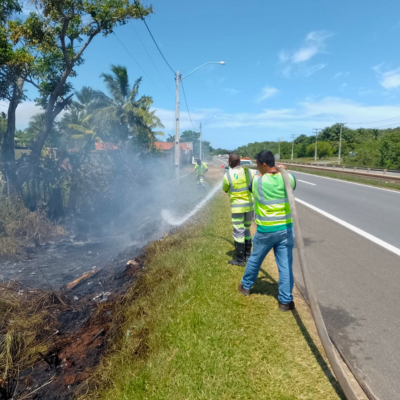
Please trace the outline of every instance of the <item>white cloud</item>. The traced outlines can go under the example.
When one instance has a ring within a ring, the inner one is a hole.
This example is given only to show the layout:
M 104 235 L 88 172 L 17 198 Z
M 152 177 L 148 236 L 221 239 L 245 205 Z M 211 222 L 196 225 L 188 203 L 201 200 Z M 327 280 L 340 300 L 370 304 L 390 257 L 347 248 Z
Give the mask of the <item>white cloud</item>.
M 384 88 L 389 90 L 398 88 L 400 85 L 400 68 L 390 71 L 386 72 L 382 75 L 381 84 Z
M 350 75 L 350 72 L 346 71 L 348 72 L 337 72 L 333 77 L 333 79 L 338 79 L 342 77 L 346 77 Z
M 338 122 L 349 123 L 350 128 L 367 127 L 373 127 L 370 122 L 392 118 L 400 115 L 400 104 L 376 106 L 367 105 L 343 98 L 333 97 L 326 97 L 318 100 L 312 99 L 306 99 L 293 108 L 281 109 L 265 109 L 258 113 L 225 113 L 221 110 L 209 109 L 204 109 L 191 114 L 195 127 L 200 122 L 217 115 L 216 119 L 208 124 L 209 128 L 227 130 L 242 129 L 244 133 L 246 129 L 263 129 L 267 133 L 269 128 L 272 132 L 286 134 L 298 132 L 309 132 L 316 127 L 324 128 Z M 157 110 L 157 114 L 163 121 L 167 129 L 173 122 L 173 111 L 163 110 Z M 186 113 L 181 113 L 181 129 L 193 129 Z M 257 140 L 257 137 L 243 139 L 243 142 Z M 350 124 L 353 122 L 361 122 L 361 124 Z M 164 115 L 168 120 L 164 121 Z
M 308 61 L 318 54 L 325 52 L 326 46 L 326 40 L 332 36 L 332 34 L 326 31 L 313 31 L 308 33 L 302 45 L 298 50 L 291 52 L 282 49 L 279 54 L 279 60 L 281 64 L 283 64 L 282 72 L 284 76 L 289 77 L 294 73 L 301 75 L 309 76 L 318 71 L 324 68 L 327 64 L 320 63 L 315 65 L 309 66 Z
M 310 67 L 306 67 L 304 70 L 304 73 L 307 77 L 310 76 L 316 72 L 320 70 L 321 70 L 327 66 L 327 64 L 325 64 L 319 63 L 321 64 L 317 64 Z
M 16 121 L 17 129 L 24 129 L 28 126 L 30 119 L 35 115 L 44 112 L 44 110 L 36 105 L 31 101 L 27 101 L 22 103 L 17 107 L 16 114 Z M 4 112 L 7 113 L 8 107 L 8 103 L 4 101 L 0 101 L 0 112 Z
M 306 61 L 310 59 L 315 55 L 318 53 L 318 48 L 313 46 L 311 47 L 307 47 L 299 49 L 298 51 L 293 54 L 292 59 L 293 63 L 298 63 Z
M 387 70 L 385 67 L 385 63 L 381 63 L 371 68 L 376 72 L 380 85 L 387 90 L 391 90 L 396 89 L 400 87 L 400 67 L 396 68 L 397 69 Z
M 256 103 L 258 103 L 269 98 L 274 96 L 278 93 L 278 89 L 271 87 L 267 86 L 263 88 L 262 91 L 261 95 L 256 99 Z
M 232 95 L 236 95 L 236 94 L 240 93 L 240 91 L 236 89 L 232 88 L 224 88 L 223 90 L 229 94 Z

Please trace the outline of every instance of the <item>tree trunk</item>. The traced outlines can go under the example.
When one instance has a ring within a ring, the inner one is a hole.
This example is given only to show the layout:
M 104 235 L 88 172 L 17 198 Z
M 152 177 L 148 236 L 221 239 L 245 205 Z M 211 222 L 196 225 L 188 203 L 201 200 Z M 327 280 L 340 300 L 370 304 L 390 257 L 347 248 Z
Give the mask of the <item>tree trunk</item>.
M 65 70 L 53 93 L 49 96 L 49 100 L 45 112 L 45 126 L 43 130 L 39 135 L 34 144 L 29 159 L 30 168 L 25 168 L 18 177 L 19 184 L 22 184 L 29 177 L 29 171 L 35 168 L 39 163 L 41 154 L 44 144 L 52 130 L 55 119 L 68 104 L 73 96 L 73 94 L 68 96 L 60 102 L 57 101 L 61 93 L 65 83 L 73 68 L 71 67 Z
M 2 155 L 3 167 L 8 186 L 12 192 L 19 191 L 17 187 L 16 176 L 15 149 L 16 114 L 16 110 L 21 100 L 23 92 L 24 78 L 19 78 L 14 84 L 12 90 L 12 96 L 9 103 L 7 118 L 7 128 L 3 138 L 2 149 Z

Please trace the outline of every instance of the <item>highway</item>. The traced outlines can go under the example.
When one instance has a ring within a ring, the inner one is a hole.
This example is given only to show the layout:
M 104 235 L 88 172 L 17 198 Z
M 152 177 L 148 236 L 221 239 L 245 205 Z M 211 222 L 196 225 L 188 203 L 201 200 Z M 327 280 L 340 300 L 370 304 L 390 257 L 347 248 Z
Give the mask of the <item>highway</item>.
M 400 311 L 397 305 L 400 279 L 400 233 L 400 192 L 391 191 L 298 172 L 293 172 L 298 182 L 295 193 L 299 208 L 300 222 L 306 246 L 308 263 L 314 280 L 323 315 L 332 339 L 380 400 L 389 400 L 400 399 L 399 365 L 400 361 L 400 343 L 398 339 L 400 330 Z M 299 286 L 303 286 L 296 253 L 294 266 L 296 282 Z

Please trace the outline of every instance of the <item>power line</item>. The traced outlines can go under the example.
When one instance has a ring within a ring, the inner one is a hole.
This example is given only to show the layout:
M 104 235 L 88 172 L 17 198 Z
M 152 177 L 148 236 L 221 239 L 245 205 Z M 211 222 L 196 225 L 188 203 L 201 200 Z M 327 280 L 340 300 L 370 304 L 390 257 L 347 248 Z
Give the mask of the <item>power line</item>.
M 348 124 L 370 124 L 378 122 L 382 122 L 398 119 L 400 118 L 400 116 L 396 116 L 398 117 L 395 117 L 387 119 L 373 121 L 365 122 L 355 122 L 345 123 Z
M 400 122 L 396 123 L 383 126 L 375 127 L 372 129 L 379 129 L 389 127 L 398 127 L 400 126 Z
M 164 94 L 168 96 L 168 94 L 167 94 L 155 83 L 141 66 L 136 60 L 123 43 L 119 38 L 115 32 L 114 33 L 114 34 L 117 39 L 126 51 L 134 61 L 139 68 L 140 68 L 147 77 L 153 84 L 156 87 Z
M 181 83 L 183 92 L 186 105 L 187 110 L 189 117 L 190 120 L 194 130 L 196 130 L 196 129 L 193 123 L 189 109 L 187 100 L 184 87 L 183 82 L 182 80 Z
M 162 57 L 168 66 L 175 75 L 175 71 L 168 62 L 164 55 L 163 54 L 156 41 L 145 20 L 143 15 L 141 12 L 140 7 L 138 7 L 138 10 L 140 14 L 141 18 L 145 25 L 153 41 Z
M 139 40 L 143 47 L 150 59 L 152 63 L 159 75 L 162 80 L 170 93 L 173 95 L 173 94 L 168 85 L 161 74 L 152 58 L 143 42 L 140 37 L 132 21 L 131 20 L 131 25 L 133 28 Z

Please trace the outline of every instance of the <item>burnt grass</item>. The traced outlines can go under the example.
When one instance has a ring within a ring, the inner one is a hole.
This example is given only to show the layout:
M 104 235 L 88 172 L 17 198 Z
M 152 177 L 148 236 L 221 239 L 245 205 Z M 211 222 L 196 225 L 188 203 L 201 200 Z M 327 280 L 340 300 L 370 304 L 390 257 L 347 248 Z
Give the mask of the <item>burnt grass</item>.
M 49 323 L 55 334 L 48 337 L 49 346 L 46 354 L 37 354 L 37 361 L 34 365 L 9 378 L 4 381 L 0 380 L 0 400 L 25 399 L 60 400 L 73 399 L 87 392 L 88 388 L 87 381 L 94 369 L 98 365 L 112 338 L 114 311 L 126 292 L 144 268 L 144 259 L 143 250 L 139 251 L 137 247 L 126 250 L 118 255 L 117 259 L 107 264 L 96 274 L 87 280 L 83 280 L 70 291 L 66 285 L 54 294 L 59 301 L 53 304 L 51 313 L 52 317 Z M 24 291 L 24 286 L 15 284 L 12 290 L 19 291 Z M 29 295 L 32 302 L 37 294 L 32 290 Z

